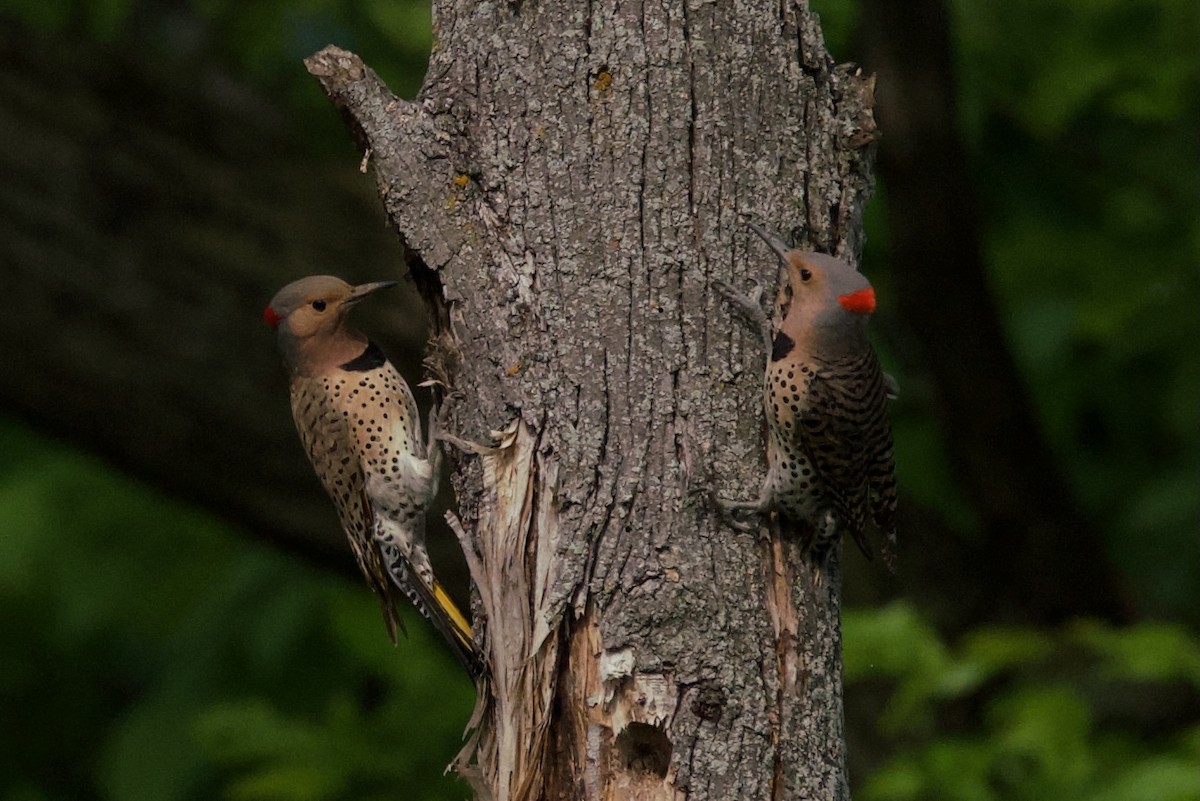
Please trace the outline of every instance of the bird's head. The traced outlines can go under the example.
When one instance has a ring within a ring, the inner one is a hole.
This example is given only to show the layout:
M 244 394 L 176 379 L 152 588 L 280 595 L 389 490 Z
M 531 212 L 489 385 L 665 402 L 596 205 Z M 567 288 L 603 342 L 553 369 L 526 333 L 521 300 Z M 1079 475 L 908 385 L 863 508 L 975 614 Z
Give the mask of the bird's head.
M 345 315 L 354 305 L 375 292 L 396 285 L 394 281 L 375 282 L 352 286 L 338 277 L 321 275 L 303 278 L 289 284 L 279 291 L 264 310 L 262 319 L 278 331 L 280 346 L 288 362 L 293 368 L 315 360 L 323 361 L 326 353 L 332 358 L 341 358 L 348 343 L 362 342 L 363 338 L 348 329 L 344 324 Z
M 364 298 L 375 292 L 396 285 L 394 281 L 376 282 L 353 286 L 335 276 L 310 276 L 288 284 L 277 293 L 263 312 L 263 319 L 283 336 L 304 338 L 336 333 L 346 312 Z
M 820 253 L 790 249 L 781 241 L 754 224 L 750 224 L 751 229 L 767 242 L 787 269 L 792 296 L 788 317 L 796 316 L 817 325 L 834 325 L 864 319 L 875 311 L 875 293 L 868 280 L 851 265 L 835 257 Z

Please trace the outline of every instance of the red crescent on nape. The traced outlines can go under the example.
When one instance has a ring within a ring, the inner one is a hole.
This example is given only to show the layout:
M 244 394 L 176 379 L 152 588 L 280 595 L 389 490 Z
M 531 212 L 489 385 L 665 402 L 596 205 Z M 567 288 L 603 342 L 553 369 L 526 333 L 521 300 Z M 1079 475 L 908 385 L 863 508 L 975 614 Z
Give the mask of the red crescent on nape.
M 860 314 L 869 314 L 874 312 L 876 305 L 875 293 L 872 287 L 867 288 L 851 293 L 838 296 L 838 301 L 841 306 L 848 311 Z

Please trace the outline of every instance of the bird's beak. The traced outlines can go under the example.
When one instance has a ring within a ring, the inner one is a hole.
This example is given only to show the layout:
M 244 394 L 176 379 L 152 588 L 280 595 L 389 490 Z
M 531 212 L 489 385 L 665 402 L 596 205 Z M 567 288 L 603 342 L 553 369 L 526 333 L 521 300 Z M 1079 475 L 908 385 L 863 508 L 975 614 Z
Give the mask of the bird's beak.
M 787 255 L 789 248 L 778 238 L 769 234 L 765 230 L 753 223 L 747 223 L 748 227 L 767 243 L 780 259 L 783 263 L 787 264 Z
M 342 304 L 343 308 L 351 306 L 377 291 L 389 288 L 396 285 L 397 281 L 382 281 L 363 284 L 353 287 L 351 291 L 343 301 Z

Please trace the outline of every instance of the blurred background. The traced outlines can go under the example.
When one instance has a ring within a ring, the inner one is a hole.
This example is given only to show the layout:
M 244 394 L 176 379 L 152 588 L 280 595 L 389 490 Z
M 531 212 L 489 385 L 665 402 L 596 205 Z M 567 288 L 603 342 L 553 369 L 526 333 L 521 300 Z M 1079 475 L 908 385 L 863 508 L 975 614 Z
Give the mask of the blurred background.
M 0 318 L 5 365 L 0 400 L 0 799 L 209 800 L 461 799 L 468 790 L 441 772 L 458 747 L 473 693 L 451 659 L 412 613 L 409 640 L 393 648 L 291 429 L 283 372 L 259 314 L 275 289 L 299 275 L 329 271 L 355 281 L 396 276 L 402 255 L 339 119 L 299 61 L 329 42 L 358 52 L 403 97 L 416 94 L 430 44 L 429 7 L 405 0 L 36 0 L 0 0 L 0 275 L 10 300 Z M 882 357 L 903 387 L 893 411 L 903 504 L 901 570 L 895 579 L 848 553 L 844 636 L 852 781 L 857 799 L 1048 799 L 1191 801 L 1200 798 L 1200 98 L 1200 7 L 1192 0 L 951 0 L 816 0 L 833 57 L 878 73 L 879 189 L 869 211 L 865 268 L 882 298 L 873 328 Z M 412 287 L 363 312 L 411 382 L 418 381 L 424 322 Z

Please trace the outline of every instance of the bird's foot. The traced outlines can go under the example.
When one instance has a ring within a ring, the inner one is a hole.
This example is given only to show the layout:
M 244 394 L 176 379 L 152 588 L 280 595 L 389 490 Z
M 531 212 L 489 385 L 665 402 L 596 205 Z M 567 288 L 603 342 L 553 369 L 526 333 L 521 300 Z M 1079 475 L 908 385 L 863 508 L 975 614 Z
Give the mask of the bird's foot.
M 761 301 L 763 293 L 762 286 L 756 280 L 754 288 L 750 293 L 743 293 L 737 290 L 730 284 L 721 280 L 714 280 L 714 286 L 723 297 L 734 306 L 759 333 L 765 345 L 766 351 L 770 352 L 773 340 L 770 319 L 766 311 L 762 308 Z
M 724 521 L 731 527 L 740 531 L 752 531 L 758 528 L 763 511 L 761 501 L 736 501 L 717 496 L 712 499 L 715 506 L 720 513 Z M 752 519 L 744 519 L 741 515 L 745 515 Z
M 462 452 L 477 455 L 489 455 L 498 453 L 500 449 L 492 446 L 488 446 L 466 439 L 457 436 L 447 431 L 439 431 L 437 436 L 439 440 L 453 446 Z

